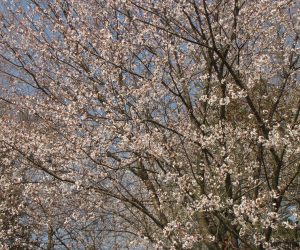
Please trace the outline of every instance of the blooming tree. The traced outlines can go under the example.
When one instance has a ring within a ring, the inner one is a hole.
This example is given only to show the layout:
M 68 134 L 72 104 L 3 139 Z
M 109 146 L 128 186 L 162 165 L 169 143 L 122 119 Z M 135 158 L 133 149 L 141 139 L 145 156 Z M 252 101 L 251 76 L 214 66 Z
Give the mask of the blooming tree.
M 300 147 L 299 24 L 299 2 L 291 0 L 131 0 L 10 0 L 0 3 L 1 20 L 0 39 L 1 104 L 5 109 L 0 118 L 1 172 L 10 173 L 0 177 L 4 196 L 10 197 L 11 191 L 19 195 L 14 204 L 5 201 L 0 203 L 0 220 L 8 210 L 15 214 L 8 229 L 0 231 L 0 246 L 8 250 L 14 244 L 30 249 L 121 249 L 126 248 L 189 249 L 285 249 L 289 246 L 296 247 L 299 240 Z M 27 235 L 19 234 L 21 240 L 13 239 L 9 233 L 25 229 Z

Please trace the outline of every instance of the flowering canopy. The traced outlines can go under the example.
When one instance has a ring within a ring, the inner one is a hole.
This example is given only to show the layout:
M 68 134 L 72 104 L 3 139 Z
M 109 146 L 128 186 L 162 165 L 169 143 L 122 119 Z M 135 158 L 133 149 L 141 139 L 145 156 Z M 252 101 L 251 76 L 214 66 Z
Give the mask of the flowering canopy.
M 59 249 L 145 248 L 170 249 L 284 249 L 288 246 L 297 247 L 299 215 L 300 130 L 299 47 L 299 2 L 288 0 L 163 0 L 27 0 L 11 0 L 0 3 L 0 62 L 1 82 L 0 151 L 1 189 L 0 220 L 7 225 L 0 228 L 0 245 L 4 250 L 13 247 Z

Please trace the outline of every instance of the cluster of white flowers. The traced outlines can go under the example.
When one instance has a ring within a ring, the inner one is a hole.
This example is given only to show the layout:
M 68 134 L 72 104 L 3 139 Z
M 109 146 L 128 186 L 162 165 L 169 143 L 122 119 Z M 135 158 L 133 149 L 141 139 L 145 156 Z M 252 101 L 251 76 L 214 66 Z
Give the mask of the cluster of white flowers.
M 33 246 L 52 249 L 62 246 L 71 249 L 128 248 L 189 249 L 206 247 L 210 249 L 269 249 L 284 248 L 299 223 L 299 154 L 300 150 L 299 99 L 299 60 L 297 44 L 299 37 L 296 1 L 207 1 L 203 0 L 127 1 L 123 0 L 87 1 L 30 0 L 26 1 L 12 0 L 0 3 L 0 155 L 0 248 L 29 249 Z

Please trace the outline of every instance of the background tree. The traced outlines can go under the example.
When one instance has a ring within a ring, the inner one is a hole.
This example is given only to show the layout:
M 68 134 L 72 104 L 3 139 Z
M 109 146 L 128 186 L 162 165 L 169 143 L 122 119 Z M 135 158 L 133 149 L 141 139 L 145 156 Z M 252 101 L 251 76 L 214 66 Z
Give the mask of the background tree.
M 19 157 L 26 171 L 21 174 L 26 177 L 23 194 L 28 200 L 27 225 L 32 225 L 31 238 L 35 240 L 35 247 L 71 249 L 132 248 L 136 245 L 161 249 L 281 249 L 291 246 L 297 247 L 299 212 L 299 141 L 300 137 L 299 114 L 300 110 L 299 91 L 299 3 L 290 0 L 240 1 L 173 0 L 159 1 L 94 1 L 34 0 L 22 1 L 3 1 L 0 7 L 2 13 L 0 53 L 3 84 L 1 98 L 10 107 L 10 115 L 1 117 L 1 141 L 5 148 Z M 27 120 L 18 118 L 26 113 Z

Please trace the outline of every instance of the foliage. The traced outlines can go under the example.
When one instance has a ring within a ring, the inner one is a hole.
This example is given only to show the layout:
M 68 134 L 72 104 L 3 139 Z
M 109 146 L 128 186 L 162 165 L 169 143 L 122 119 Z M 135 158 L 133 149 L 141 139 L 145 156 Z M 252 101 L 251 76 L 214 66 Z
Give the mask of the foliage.
M 299 2 L 288 0 L 163 0 L 52 0 L 10 0 L 1 2 L 0 52 L 1 94 L 0 140 L 4 155 L 1 159 L 0 170 L 11 174 L 0 179 L 9 188 L 2 191 L 6 196 L 13 190 L 18 193 L 17 204 L 1 202 L 0 219 L 5 211 L 18 207 L 17 219 L 7 217 L 11 229 L 0 231 L 0 242 L 2 249 L 12 249 L 12 242 L 6 240 L 8 232 L 24 228 L 28 231 L 21 244 L 28 249 L 124 249 L 128 248 L 185 249 L 286 249 L 289 243 L 296 248 L 299 235 L 300 107 L 299 90 Z

